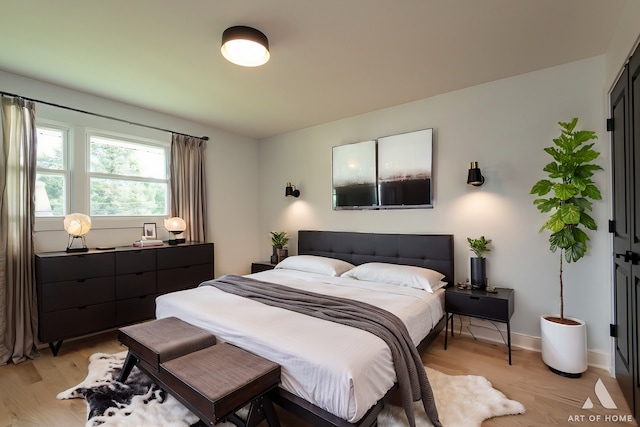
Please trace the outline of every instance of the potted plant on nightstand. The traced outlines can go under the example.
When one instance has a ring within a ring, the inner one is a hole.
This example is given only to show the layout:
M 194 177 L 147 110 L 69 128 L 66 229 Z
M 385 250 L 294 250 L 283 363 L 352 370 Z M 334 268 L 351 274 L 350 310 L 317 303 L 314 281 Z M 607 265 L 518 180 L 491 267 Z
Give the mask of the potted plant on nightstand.
M 470 248 L 477 257 L 471 257 L 471 284 L 473 289 L 485 289 L 487 285 L 486 266 L 486 260 L 483 256 L 485 252 L 490 252 L 488 245 L 493 241 L 482 236 L 476 239 L 467 238 L 468 243 Z
M 594 131 L 575 130 L 578 121 L 575 117 L 570 123 L 559 122 L 561 129 L 561 135 L 553 141 L 556 146 L 543 149 L 555 160 L 543 168 L 549 179 L 542 179 L 533 186 L 530 193 L 547 198 L 538 198 L 533 202 L 541 212 L 551 215 L 539 231 L 548 230 L 552 233 L 549 238 L 550 250 L 555 253 L 559 250 L 560 316 L 541 315 L 541 345 L 543 362 L 555 373 L 570 377 L 579 377 L 587 368 L 586 324 L 581 320 L 564 316 L 563 283 L 563 258 L 567 263 L 575 262 L 583 258 L 587 251 L 589 238 L 584 229 L 597 230 L 596 222 L 586 213 L 592 210 L 592 200 L 602 200 L 600 191 L 592 179 L 594 172 L 603 168 L 592 162 L 601 154 L 593 150 L 594 143 L 584 144 L 597 138 Z
M 270 232 L 271 236 L 272 250 L 273 250 L 272 255 L 270 260 L 273 265 L 279 262 L 278 251 L 279 249 L 283 249 L 285 245 L 287 245 L 289 241 L 289 237 L 285 231 L 276 232 L 275 231 Z

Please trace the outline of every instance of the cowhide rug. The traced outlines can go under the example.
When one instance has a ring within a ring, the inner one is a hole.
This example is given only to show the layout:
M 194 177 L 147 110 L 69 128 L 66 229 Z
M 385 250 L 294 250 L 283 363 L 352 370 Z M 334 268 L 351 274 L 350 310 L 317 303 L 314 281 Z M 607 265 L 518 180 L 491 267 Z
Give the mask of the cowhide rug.
M 89 374 L 83 382 L 57 395 L 58 399 L 84 398 L 87 403 L 87 427 L 100 426 L 117 426 L 122 427 L 155 426 L 188 427 L 198 422 L 198 418 L 194 415 L 172 396 L 162 390 L 147 376 L 135 367 L 124 385 L 116 380 L 126 355 L 125 351 L 115 354 L 96 353 L 90 357 Z M 507 399 L 504 394 L 493 388 L 490 382 L 483 377 L 467 375 L 451 376 L 430 368 L 426 367 L 427 372 L 434 394 L 441 422 L 446 427 L 480 427 L 483 420 L 497 416 L 525 413 L 525 408 L 519 402 Z M 409 426 L 403 411 L 400 407 L 387 405 L 378 418 L 378 426 L 383 427 L 402 427 Z M 418 427 L 432 427 L 419 402 L 415 406 L 416 422 Z M 235 427 L 230 423 L 221 423 L 220 427 Z

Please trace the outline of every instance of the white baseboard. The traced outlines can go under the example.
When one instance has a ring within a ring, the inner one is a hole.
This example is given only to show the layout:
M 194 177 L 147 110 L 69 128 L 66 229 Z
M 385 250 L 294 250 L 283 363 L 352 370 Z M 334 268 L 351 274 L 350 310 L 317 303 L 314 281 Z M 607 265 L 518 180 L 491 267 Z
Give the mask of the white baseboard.
M 479 319 L 455 315 L 454 332 L 483 341 L 499 344 L 506 344 L 507 340 L 506 331 L 506 324 Z M 512 348 L 519 348 L 539 352 L 541 351 L 541 341 L 540 337 L 511 332 L 511 338 Z M 588 365 L 597 368 L 605 370 L 612 376 L 609 353 L 598 350 L 591 350 L 587 350 Z

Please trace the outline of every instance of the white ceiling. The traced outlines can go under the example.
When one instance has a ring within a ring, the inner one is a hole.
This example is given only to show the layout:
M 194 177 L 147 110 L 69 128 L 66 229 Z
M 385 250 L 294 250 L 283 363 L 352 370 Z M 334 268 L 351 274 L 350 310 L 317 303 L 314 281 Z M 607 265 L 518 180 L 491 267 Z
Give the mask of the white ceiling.
M 0 0 L 0 69 L 58 85 L 169 114 L 231 132 L 259 139 L 499 79 L 605 53 L 625 0 L 148 0 Z M 260 68 L 243 68 L 227 62 L 220 54 L 220 37 L 225 28 L 235 25 L 253 26 L 268 35 L 272 60 Z M 46 100 L 64 105 L 64 100 Z

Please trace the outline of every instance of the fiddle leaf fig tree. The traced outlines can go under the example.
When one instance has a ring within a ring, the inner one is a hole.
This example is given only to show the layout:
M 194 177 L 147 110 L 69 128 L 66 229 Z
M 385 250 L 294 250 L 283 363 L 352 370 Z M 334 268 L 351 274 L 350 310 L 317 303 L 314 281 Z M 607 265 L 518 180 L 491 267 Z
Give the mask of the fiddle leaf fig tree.
M 559 272 L 560 288 L 560 318 L 564 323 L 563 296 L 563 256 L 567 263 L 579 261 L 587 252 L 589 238 L 584 229 L 596 230 L 597 226 L 593 218 L 588 214 L 592 209 L 592 200 L 602 200 L 600 191 L 592 178 L 595 172 L 603 168 L 593 162 L 601 154 L 593 149 L 594 143 L 587 143 L 597 138 L 595 131 L 575 130 L 579 118 L 574 118 L 570 123 L 558 122 L 562 132 L 558 138 L 553 139 L 554 146 L 545 148 L 545 152 L 552 156 L 553 160 L 543 168 L 548 177 L 537 182 L 529 192 L 541 197 L 533 201 L 540 212 L 549 215 L 548 219 L 541 228 L 540 232 L 548 229 L 551 233 L 549 239 L 550 248 L 552 252 L 560 251 L 560 268 Z

